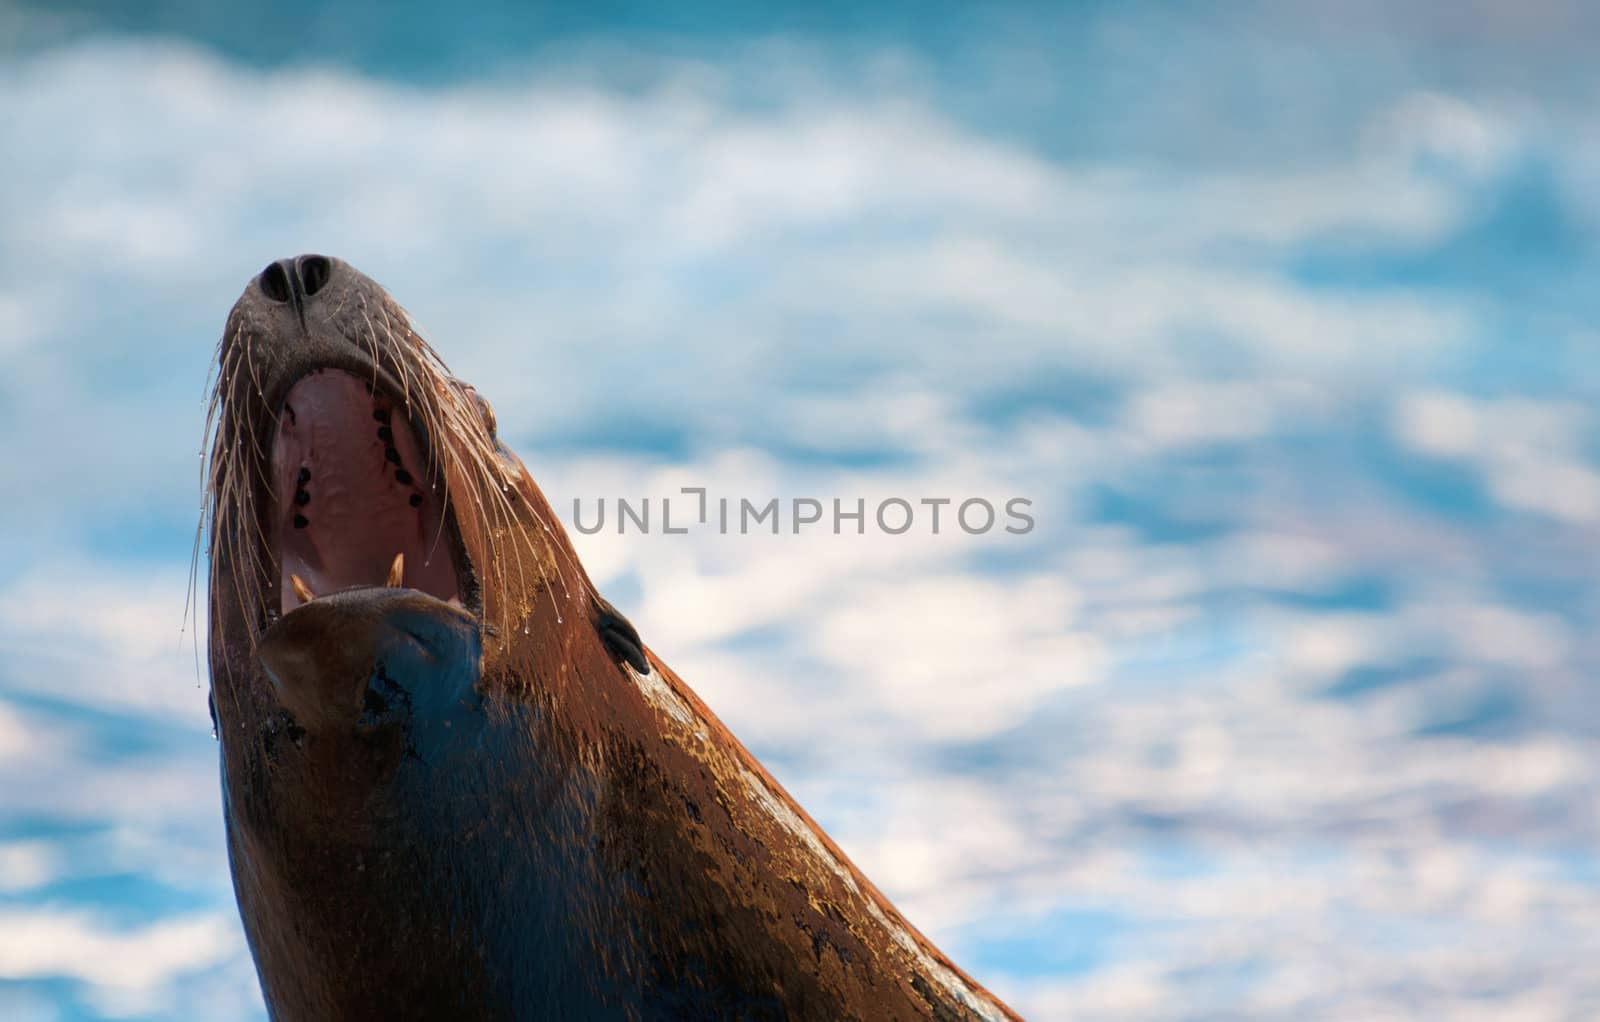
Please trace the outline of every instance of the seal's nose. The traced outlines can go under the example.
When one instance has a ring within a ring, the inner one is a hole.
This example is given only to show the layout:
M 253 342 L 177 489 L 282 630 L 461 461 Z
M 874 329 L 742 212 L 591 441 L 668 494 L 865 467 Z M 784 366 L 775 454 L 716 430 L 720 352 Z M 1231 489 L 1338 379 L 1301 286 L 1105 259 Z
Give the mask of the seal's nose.
M 258 279 L 260 289 L 267 298 L 276 303 L 293 303 L 297 305 L 304 299 L 316 295 L 328 282 L 332 274 L 332 262 L 325 256 L 310 254 L 291 259 L 280 260 L 271 264 L 263 270 Z

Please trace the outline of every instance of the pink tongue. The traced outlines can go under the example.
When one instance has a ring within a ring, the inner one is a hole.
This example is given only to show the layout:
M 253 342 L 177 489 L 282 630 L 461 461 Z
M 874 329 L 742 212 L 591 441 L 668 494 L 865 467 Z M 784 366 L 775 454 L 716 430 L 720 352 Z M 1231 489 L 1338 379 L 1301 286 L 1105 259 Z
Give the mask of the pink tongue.
M 360 585 L 382 585 L 397 554 L 405 554 L 405 585 L 430 591 L 444 600 L 454 595 L 454 579 L 442 541 L 435 550 L 438 518 L 435 502 L 426 488 L 424 460 L 403 413 L 391 413 L 386 399 L 374 397 L 362 380 L 341 371 L 325 370 L 311 374 L 294 386 L 285 402 L 272 455 L 281 507 L 280 548 L 283 564 L 283 610 L 299 604 L 288 578 L 297 574 L 318 596 Z

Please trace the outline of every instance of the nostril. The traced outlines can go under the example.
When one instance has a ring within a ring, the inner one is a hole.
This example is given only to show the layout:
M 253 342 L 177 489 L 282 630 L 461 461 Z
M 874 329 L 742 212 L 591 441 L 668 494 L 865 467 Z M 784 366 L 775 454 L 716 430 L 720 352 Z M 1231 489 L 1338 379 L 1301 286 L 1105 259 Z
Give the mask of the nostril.
M 264 269 L 259 276 L 259 288 L 272 301 L 282 303 L 288 302 L 291 297 L 291 285 L 287 272 L 281 262 L 274 262 Z
M 300 258 L 298 269 L 304 293 L 307 297 L 314 295 L 326 285 L 331 275 L 331 264 L 329 258 L 319 255 L 310 255 Z

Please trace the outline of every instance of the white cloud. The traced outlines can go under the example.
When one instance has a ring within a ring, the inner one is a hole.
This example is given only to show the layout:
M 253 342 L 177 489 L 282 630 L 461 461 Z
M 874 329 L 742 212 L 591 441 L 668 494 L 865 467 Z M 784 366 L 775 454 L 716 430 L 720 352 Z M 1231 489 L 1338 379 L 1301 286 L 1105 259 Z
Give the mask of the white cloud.
M 816 626 L 813 652 L 841 682 L 862 688 L 856 699 L 875 692 L 878 709 L 913 729 L 906 738 L 977 738 L 1021 722 L 1037 702 L 1068 687 L 1099 681 L 1104 676 L 1106 656 L 1098 638 L 1073 629 L 1074 592 L 1058 578 L 1042 577 L 998 583 L 974 578 L 933 576 L 835 587 Z
M 205 615 L 203 586 L 191 621 L 183 616 L 188 591 L 187 570 L 177 565 L 103 568 L 67 557 L 16 577 L 0 591 L 0 648 L 7 650 L 8 683 L 18 689 L 99 707 L 132 708 L 198 723 L 207 717 L 203 681 Z
M 0 290 L 0 358 L 29 346 L 42 331 L 41 319 L 48 313 L 37 300 L 25 301 L 21 296 Z
M 1240 381 L 1164 381 L 1135 392 L 1123 410 L 1127 427 L 1139 442 L 1160 449 L 1196 448 L 1214 444 L 1257 440 L 1291 422 L 1303 429 L 1322 421 L 1336 405 L 1335 399 L 1324 389 L 1302 381 L 1268 379 Z
M 1412 163 L 1441 164 L 1475 178 L 1487 177 L 1503 171 L 1517 155 L 1523 144 L 1511 119 L 1503 113 L 1452 95 L 1433 92 L 1416 92 L 1406 96 L 1368 125 L 1367 144 L 1377 159 L 1398 158 Z
M 1407 395 L 1396 404 L 1393 429 L 1401 445 L 1419 454 L 1471 464 L 1482 472 L 1492 494 L 1505 506 L 1575 523 L 1600 522 L 1600 473 L 1585 457 L 1584 438 L 1593 427 L 1589 410 L 1570 402 L 1517 398 L 1478 400 L 1447 392 L 1427 391 Z
M 237 952 L 239 944 L 237 925 L 227 915 L 211 914 L 173 918 L 131 929 L 113 929 L 86 913 L 44 909 L 7 909 L 0 912 L 0 977 L 12 980 L 64 977 L 81 980 L 126 995 L 154 996 L 154 1003 L 145 1007 L 159 1010 L 161 989 L 187 973 L 211 967 Z
M 56 848 L 47 841 L 14 841 L 0 844 L 0 892 L 14 894 L 42 886 L 61 873 L 61 860 Z
M 0 762 L 19 760 L 33 749 L 35 742 L 22 717 L 14 710 L 4 703 L 0 703 Z

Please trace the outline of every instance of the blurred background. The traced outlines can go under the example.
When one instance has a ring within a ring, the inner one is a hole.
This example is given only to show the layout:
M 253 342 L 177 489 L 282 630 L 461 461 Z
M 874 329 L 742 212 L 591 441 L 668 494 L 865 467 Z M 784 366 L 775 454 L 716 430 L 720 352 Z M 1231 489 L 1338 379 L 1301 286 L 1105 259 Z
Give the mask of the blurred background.
M 569 524 L 573 498 L 664 497 L 687 485 L 738 496 L 1031 498 L 1032 533 L 576 536 L 598 585 L 921 929 L 1014 1006 L 1036 1019 L 1591 1019 L 1600 1016 L 1597 567 L 1600 556 L 1600 136 L 1595 108 L 1600 17 L 1578 2 L 1123 4 L 577 5 L 567 10 L 426 3 L 0 3 L 0 864 L 0 1018 L 263 1018 L 229 883 L 202 659 L 185 618 L 207 368 L 229 305 L 269 260 L 311 250 L 348 258 L 405 303 L 455 370 L 493 400 L 502 428 Z

